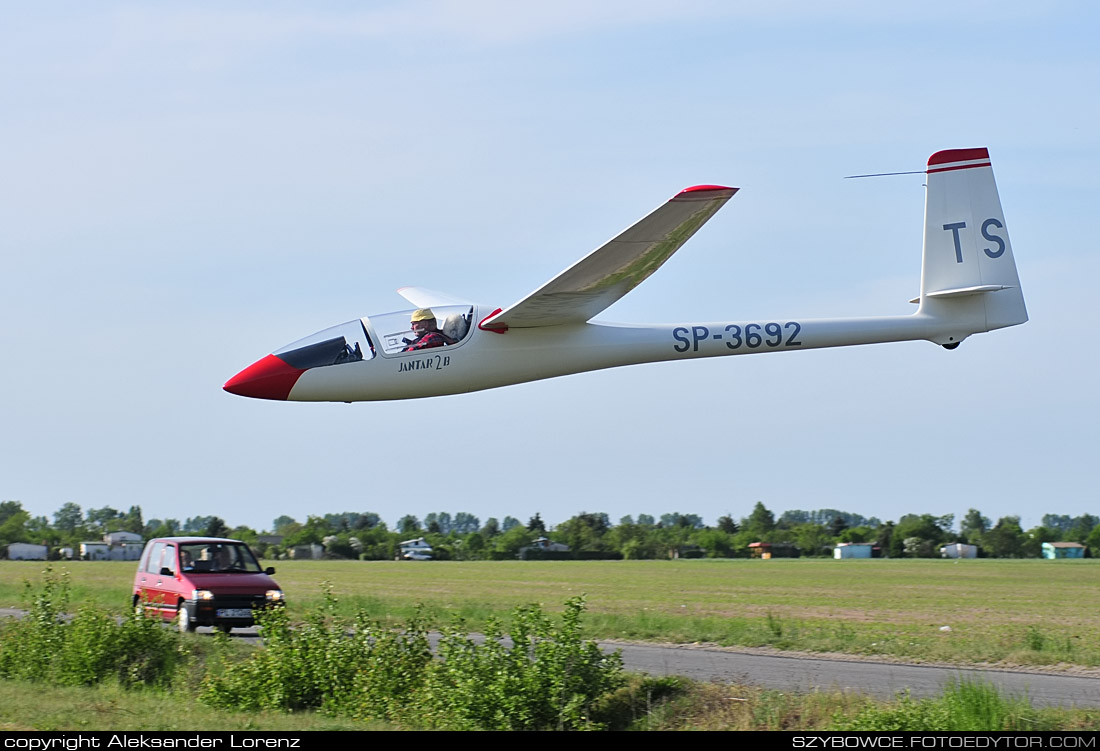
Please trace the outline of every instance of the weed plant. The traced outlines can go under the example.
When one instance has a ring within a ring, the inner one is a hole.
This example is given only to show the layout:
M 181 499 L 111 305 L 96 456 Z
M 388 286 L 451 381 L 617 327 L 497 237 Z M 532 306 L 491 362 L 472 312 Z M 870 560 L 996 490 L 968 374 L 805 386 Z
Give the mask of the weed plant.
M 1035 710 L 1026 699 L 1007 698 L 1001 695 L 995 687 L 986 682 L 961 680 L 949 684 L 940 697 L 915 701 L 907 693 L 902 695 L 892 704 L 870 704 L 851 717 L 836 720 L 833 730 L 885 731 L 1014 731 L 1051 730 L 1049 720 Z

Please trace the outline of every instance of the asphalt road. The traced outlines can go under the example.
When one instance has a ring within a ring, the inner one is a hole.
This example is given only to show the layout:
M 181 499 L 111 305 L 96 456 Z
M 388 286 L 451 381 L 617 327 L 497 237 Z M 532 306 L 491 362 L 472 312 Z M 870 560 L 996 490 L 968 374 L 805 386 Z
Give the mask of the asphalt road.
M 807 657 L 803 655 L 762 654 L 730 651 L 725 649 L 633 644 L 600 644 L 606 648 L 620 648 L 627 670 L 658 676 L 677 675 L 703 681 L 743 684 L 790 692 L 811 692 L 817 690 L 837 690 L 860 693 L 880 698 L 890 698 L 907 689 L 915 699 L 938 695 L 951 682 L 960 680 L 983 681 L 993 684 L 1005 696 L 1027 697 L 1034 706 L 1100 707 L 1100 678 L 1065 674 L 918 665 Z
M 954 680 L 988 681 L 1006 696 L 1027 697 L 1034 706 L 1100 707 L 1100 677 L 1028 670 L 1001 670 L 876 662 L 850 659 L 824 659 L 805 655 L 771 654 L 707 647 L 608 642 L 599 642 L 606 651 L 620 650 L 627 671 L 658 676 L 681 676 L 695 680 L 754 686 L 790 692 L 804 692 L 838 690 L 869 695 L 878 698 L 891 698 L 907 689 L 914 698 L 936 696 Z M 235 638 L 258 639 L 255 629 L 236 629 L 231 633 Z M 21 611 L 0 608 L 0 616 L 19 616 Z M 204 627 L 198 630 L 199 634 L 210 633 L 211 629 Z

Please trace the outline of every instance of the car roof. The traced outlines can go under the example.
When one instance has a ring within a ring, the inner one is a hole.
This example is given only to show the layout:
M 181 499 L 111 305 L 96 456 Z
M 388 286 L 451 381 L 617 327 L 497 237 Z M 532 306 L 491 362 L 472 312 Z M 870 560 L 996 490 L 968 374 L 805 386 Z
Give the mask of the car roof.
M 158 542 L 189 543 L 208 543 L 212 542 L 221 543 L 230 543 L 245 544 L 243 541 L 234 539 L 213 537 L 197 536 L 178 536 L 176 537 L 164 537 L 151 539 L 149 543 Z

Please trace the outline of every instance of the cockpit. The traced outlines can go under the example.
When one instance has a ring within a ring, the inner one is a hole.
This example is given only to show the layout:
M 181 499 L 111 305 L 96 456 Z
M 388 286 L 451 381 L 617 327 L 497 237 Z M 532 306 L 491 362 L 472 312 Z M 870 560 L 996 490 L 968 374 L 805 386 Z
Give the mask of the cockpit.
M 379 358 L 410 358 L 427 350 L 436 355 L 462 344 L 471 336 L 474 306 L 459 304 L 435 306 L 365 317 L 329 328 L 285 346 L 238 373 L 222 387 L 230 393 L 256 398 L 285 400 L 306 372 L 313 371 L 311 384 L 345 382 L 349 373 L 354 380 L 359 376 L 354 368 L 335 367 L 367 362 Z
M 439 346 L 453 346 L 461 343 L 470 334 L 473 311 L 471 306 L 454 305 L 412 310 L 369 316 L 326 329 L 277 350 L 273 354 L 291 367 L 301 370 L 352 363 L 371 359 L 380 353 L 385 356 L 396 355 L 411 349 L 419 335 L 413 322 L 415 318 L 434 320 L 434 330 L 440 333 Z

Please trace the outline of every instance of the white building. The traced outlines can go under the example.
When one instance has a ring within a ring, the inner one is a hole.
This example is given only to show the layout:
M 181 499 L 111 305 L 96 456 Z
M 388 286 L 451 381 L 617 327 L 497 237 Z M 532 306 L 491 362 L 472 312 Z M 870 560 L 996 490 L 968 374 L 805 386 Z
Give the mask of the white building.
M 953 543 L 940 547 L 940 555 L 945 558 L 977 558 L 978 554 L 978 547 L 974 545 L 959 543 Z
M 91 561 L 110 560 L 110 548 L 108 544 L 103 542 L 82 542 L 80 545 L 80 560 Z
M 47 560 L 48 550 L 47 546 L 27 543 L 12 543 L 8 545 L 7 555 L 10 560 Z
M 872 558 L 873 543 L 839 543 L 834 549 L 834 559 Z

